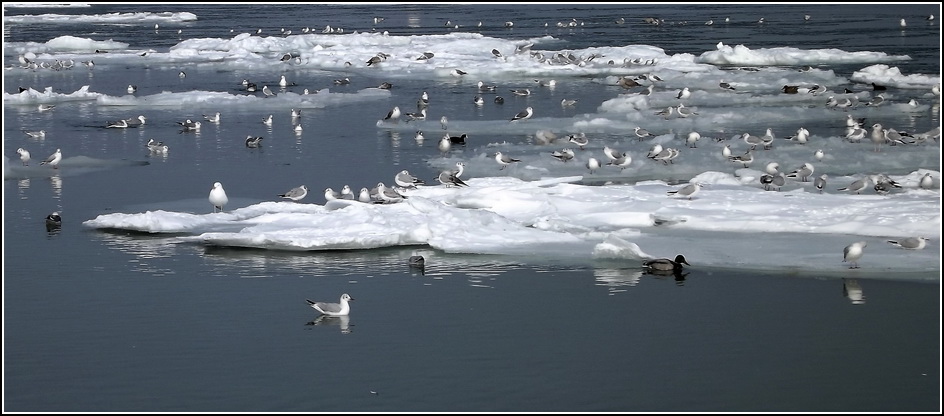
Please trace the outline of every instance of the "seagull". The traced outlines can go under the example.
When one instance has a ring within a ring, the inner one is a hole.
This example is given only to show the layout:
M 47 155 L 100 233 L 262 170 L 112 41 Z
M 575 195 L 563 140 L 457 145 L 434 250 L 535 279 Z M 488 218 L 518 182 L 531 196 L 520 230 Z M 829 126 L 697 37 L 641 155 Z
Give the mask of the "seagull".
M 584 147 L 589 144 L 589 141 L 584 133 L 579 134 L 581 135 L 572 135 L 574 134 L 569 135 L 568 141 L 578 146 L 580 150 L 584 150 Z
M 119 121 L 111 122 L 106 122 L 106 128 L 128 128 L 129 126 L 126 120 L 117 120 Z
M 682 270 L 682 264 L 691 266 L 686 260 L 683 255 L 679 254 L 675 258 L 674 260 L 663 258 L 644 261 L 643 265 L 646 269 L 654 271 L 677 271 Z
M 533 114 L 533 108 L 529 106 L 524 110 L 515 115 L 510 121 L 514 122 L 514 121 L 530 119 Z
M 219 210 L 219 212 L 223 212 L 223 207 L 228 201 L 227 196 L 220 182 L 215 182 L 209 194 L 209 201 L 214 207 L 214 212 L 218 212 L 216 211 Z
M 467 72 L 457 69 L 453 69 L 450 74 L 456 77 L 460 77 L 467 74 Z
M 483 82 L 484 81 L 479 81 L 478 84 L 478 88 L 480 92 L 494 92 L 498 89 L 496 85 L 488 85 Z
M 28 166 L 28 162 L 30 161 L 30 152 L 22 148 L 18 148 L 16 152 L 20 155 L 20 159 L 23 165 L 24 166 Z
M 250 135 L 246 137 L 245 143 L 246 147 L 253 148 L 259 147 L 261 144 L 262 139 L 263 141 L 263 137 L 254 137 Z
M 861 194 L 859 193 L 866 188 L 869 182 L 870 178 L 867 176 L 852 182 L 849 186 L 836 189 L 842 191 L 846 191 L 853 192 L 857 194 Z
M 930 172 L 927 172 L 919 181 L 919 187 L 923 189 L 931 189 L 933 185 L 933 179 Z M 28 152 L 27 155 L 28 157 Z
M 403 115 L 407 117 L 407 122 L 418 120 L 425 120 L 427 116 L 427 108 L 423 108 L 418 111 L 419 112 L 411 113 L 406 113 Z
M 803 182 L 807 182 L 814 171 L 814 166 L 809 163 L 804 163 L 804 165 L 796 170 L 786 175 L 791 178 L 799 178 Z
M 445 130 L 447 130 L 448 122 L 448 120 L 446 116 L 444 116 L 446 115 L 442 116 L 440 120 L 442 129 Z
M 290 85 L 295 85 L 294 81 L 290 84 L 287 80 L 285 75 L 280 75 L 280 78 L 279 85 L 284 88 Z
M 685 107 L 683 103 L 679 103 L 679 105 L 675 107 L 675 110 L 678 115 L 683 118 L 686 118 L 692 115 L 696 115 L 699 114 L 686 107 Z
M 156 152 L 164 150 L 166 147 L 163 142 L 154 140 L 153 138 L 150 138 L 146 146 L 149 150 Z
M 477 95 L 476 94 L 473 101 L 475 105 L 479 106 L 483 106 L 485 102 L 484 103 L 484 99 L 481 96 Z
M 513 163 L 520 162 L 520 159 L 512 158 L 506 155 L 504 155 L 500 152 L 496 152 L 495 159 L 501 166 L 500 170 L 503 170 L 507 166 Z
M 722 150 L 722 156 L 727 159 L 730 159 L 731 157 L 731 152 L 730 147 L 729 145 L 725 145 Z
M 186 77 L 186 73 L 184 71 L 180 71 L 178 75 L 180 79 L 184 79 Z
M 220 121 L 220 117 L 221 113 L 220 112 L 216 112 L 215 114 L 209 116 L 205 114 L 203 116 L 206 121 L 213 123 L 219 123 Z
M 701 136 L 698 132 L 694 132 L 694 131 L 689 133 L 686 139 L 686 143 L 692 148 L 696 148 L 697 146 L 696 145 L 697 141 L 701 138 Z
M 392 109 L 391 109 L 383 119 L 383 121 L 391 121 L 394 123 L 398 123 L 399 118 L 401 114 L 401 112 L 398 106 L 396 106 Z
M 575 156 L 574 150 L 566 148 L 559 151 L 553 151 L 552 156 L 561 161 L 566 162 L 573 159 Z
M 377 186 L 377 198 L 386 203 L 395 203 L 403 201 L 406 197 L 402 195 L 394 189 L 390 188 L 387 188 L 383 182 L 379 182 Z
M 492 49 L 491 53 L 496 57 L 499 58 L 503 57 L 502 56 L 501 52 L 496 49 Z
M 526 88 L 524 89 L 515 89 L 509 90 L 514 94 L 520 96 L 527 96 L 531 94 L 530 90 Z
M 137 89 L 137 86 L 133 85 L 129 85 L 127 88 L 127 90 L 128 94 L 132 94 L 136 93 Z
M 344 185 L 341 190 L 340 193 L 339 199 L 346 200 L 353 200 L 356 198 L 355 197 L 352 190 L 349 185 Z
M 267 85 L 264 85 L 262 90 L 264 94 L 265 97 L 270 97 L 275 96 L 275 94 L 271 92 L 271 91 Z
M 438 148 L 444 158 L 447 152 L 448 153 L 451 148 L 451 141 L 450 137 L 447 132 L 440 140 L 438 144 Z
M 843 251 L 843 262 L 850 262 L 853 264 L 849 269 L 858 268 L 857 261 L 862 257 L 863 253 L 863 249 L 867 246 L 867 242 L 863 241 L 859 241 L 851 244 L 845 247 Z
M 302 185 L 292 189 L 285 193 L 277 195 L 283 198 L 290 199 L 293 201 L 298 201 L 304 198 L 308 193 L 308 189 L 306 185 Z
M 888 240 L 888 243 L 904 249 L 917 250 L 921 250 L 925 248 L 928 239 L 924 237 L 910 237 L 900 240 Z
M 756 146 L 764 143 L 763 139 L 759 137 L 752 135 L 748 133 L 743 133 L 742 138 L 747 144 L 751 146 L 750 150 L 755 150 Z
M 340 193 L 336 192 L 330 187 L 329 187 L 325 189 L 324 194 L 326 201 L 341 199 L 341 197 Z
M 734 90 L 736 89 L 733 87 L 728 83 L 722 80 L 719 83 L 719 87 L 723 89 Z
M 621 157 L 625 155 L 625 152 L 621 152 L 608 146 L 604 146 L 603 152 L 608 159 L 612 161 Z M 657 145 L 659 148 L 655 153 L 661 152 L 661 145 L 658 144 L 652 147 L 655 149 Z M 655 154 L 650 150 L 650 155 L 647 155 L 648 158 Z
M 747 168 L 754 160 L 753 155 L 750 149 L 744 154 L 736 156 L 729 157 L 729 161 L 736 162 L 742 163 L 743 167 Z
M 494 100 L 495 104 L 502 105 L 500 104 L 504 104 L 504 98 L 500 96 L 496 96 Z
M 414 188 L 418 185 L 422 185 L 426 183 L 422 180 L 410 174 L 408 170 L 401 170 L 395 177 L 395 183 L 399 186 L 405 188 Z
M 621 172 L 632 163 L 632 157 L 627 153 L 623 153 L 623 155 L 614 159 L 607 163 L 607 165 L 611 165 L 620 167 Z
M 675 111 L 675 107 L 670 106 L 666 108 L 659 112 L 655 113 L 655 115 L 663 116 L 664 119 L 668 119 L 673 113 Z
M 600 163 L 596 158 L 590 157 L 586 163 L 586 167 L 590 170 L 590 174 L 592 174 L 598 169 L 601 167 Z
M 649 132 L 649 131 L 638 126 L 636 126 L 634 130 L 635 134 L 639 140 L 643 140 L 643 139 L 652 137 L 656 137 L 656 136 Z
M 58 165 L 62 159 L 61 150 L 57 148 L 56 152 L 55 152 L 39 164 L 41 165 L 50 164 L 54 169 L 58 169 Z
M 826 184 L 826 181 L 828 177 L 827 174 L 822 174 L 822 175 L 814 180 L 814 186 L 821 194 Z
M 354 300 L 351 296 L 345 293 L 340 296 L 340 303 L 318 302 L 306 299 L 310 306 L 312 308 L 324 315 L 333 316 L 348 316 L 350 313 L 350 307 L 349 302 Z
M 336 79 L 332 82 L 336 85 L 346 85 L 350 84 L 351 81 L 350 81 L 349 77 L 346 77 L 342 79 Z
M 31 138 L 36 139 L 44 139 L 45 137 L 45 130 L 41 130 L 32 132 L 28 131 L 24 131 L 25 134 Z
M 640 86 L 642 85 L 630 78 L 624 77 L 620 77 L 617 82 L 616 84 L 620 86 L 625 89 L 629 89 Z
M 45 104 L 39 104 L 37 108 L 38 108 L 38 111 L 43 112 L 51 110 L 56 107 L 55 105 Z
M 562 99 L 561 102 L 561 106 L 564 107 L 570 107 L 574 106 L 577 102 L 579 100 L 575 99 Z
M 273 115 L 271 114 L 266 117 L 264 117 L 262 121 L 263 123 L 264 124 L 268 126 L 272 126 L 273 122 Z
M 459 187 L 468 185 L 464 182 L 456 175 L 454 171 L 446 170 L 441 172 L 437 177 L 437 180 L 442 184 L 448 187 L 453 186 Z
M 685 87 L 678 93 L 677 98 L 680 99 L 686 99 L 690 98 L 691 94 L 691 93 L 688 87 Z

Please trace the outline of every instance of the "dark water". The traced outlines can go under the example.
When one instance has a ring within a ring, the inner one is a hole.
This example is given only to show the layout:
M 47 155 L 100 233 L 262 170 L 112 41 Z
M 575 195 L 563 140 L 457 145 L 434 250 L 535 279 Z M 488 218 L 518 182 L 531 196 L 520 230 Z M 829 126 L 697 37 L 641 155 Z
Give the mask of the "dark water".
M 940 411 L 940 275 L 921 280 L 858 280 L 867 301 L 854 305 L 843 293 L 842 280 L 693 268 L 681 282 L 672 276 L 637 275 L 637 267 L 616 262 L 561 262 L 554 259 L 444 254 L 424 247 L 321 253 L 294 253 L 212 248 L 174 242 L 166 237 L 85 229 L 80 222 L 105 213 L 162 209 L 201 213 L 211 183 L 225 176 L 232 206 L 247 206 L 306 181 L 315 192 L 328 186 L 376 184 L 378 172 L 410 171 L 431 178 L 438 170 L 426 163 L 431 150 L 375 128 L 373 122 L 390 108 L 388 101 L 313 110 L 305 114 L 306 134 L 299 140 L 290 132 L 287 110 L 234 109 L 220 127 L 205 128 L 198 138 L 178 133 L 174 121 L 215 111 L 214 106 L 148 109 L 148 130 L 104 131 L 100 122 L 139 114 L 139 109 L 79 103 L 50 114 L 4 105 L 4 154 L 13 158 L 24 131 L 49 126 L 50 138 L 33 155 L 35 161 L 61 146 L 64 153 L 124 162 L 124 167 L 74 166 L 51 178 L 46 175 L 4 180 L 4 411 L 332 411 Z M 940 27 L 920 35 L 927 14 L 940 15 L 940 6 L 814 5 L 705 5 L 678 7 L 661 5 L 427 6 L 98 5 L 77 9 L 6 9 L 7 14 L 193 11 L 199 21 L 164 25 L 192 37 L 227 37 L 230 29 L 339 26 L 368 31 L 373 15 L 387 18 L 379 28 L 396 35 L 448 33 L 442 23 L 450 19 L 468 26 L 484 20 L 483 35 L 522 38 L 552 35 L 571 49 L 603 45 L 652 44 L 672 53 L 702 53 L 720 42 L 764 47 L 835 48 L 911 55 L 914 59 L 898 65 L 904 73 L 940 73 Z M 177 78 L 178 66 L 62 72 L 54 78 L 4 75 L 5 92 L 22 85 L 55 85 L 57 91 L 91 90 L 119 96 L 127 84 L 139 83 L 139 95 L 188 90 Z M 179 42 L 171 30 L 160 36 L 118 25 L 77 23 L 5 25 L 4 42 L 43 42 L 64 34 L 130 43 L 131 47 L 164 50 Z M 235 90 L 240 79 L 278 76 L 240 69 L 224 73 L 188 67 L 188 81 L 205 84 L 207 90 Z M 303 299 L 335 301 L 343 292 L 355 297 L 351 318 L 319 320 Z M 399 79 L 393 101 L 408 102 L 425 88 L 440 96 L 466 90 L 453 84 Z M 650 15 L 688 24 L 653 29 L 637 23 L 622 29 L 607 24 L 620 15 L 633 22 Z M 590 101 L 602 91 L 589 82 L 562 84 L 556 92 Z M 149 156 L 140 143 L 153 135 L 172 144 L 169 158 Z M 276 144 L 247 152 L 240 138 L 264 133 Z M 303 73 L 306 84 L 327 86 L 343 73 Z M 429 258 L 425 274 L 407 267 L 406 258 L 419 249 Z M 63 211 L 63 229 L 47 233 L 42 217 L 55 210 Z M 578 31 L 544 27 L 573 17 L 589 23 Z M 706 34 L 703 21 L 731 16 L 733 25 Z M 351 91 L 379 84 L 384 79 L 359 77 Z M 272 133 L 257 121 L 270 111 L 277 114 Z M 896 23 L 905 16 L 914 30 L 904 37 Z M 800 26 L 803 13 L 828 24 Z M 516 22 L 512 31 L 499 27 L 505 19 Z M 761 16 L 770 24 L 760 28 L 753 24 Z

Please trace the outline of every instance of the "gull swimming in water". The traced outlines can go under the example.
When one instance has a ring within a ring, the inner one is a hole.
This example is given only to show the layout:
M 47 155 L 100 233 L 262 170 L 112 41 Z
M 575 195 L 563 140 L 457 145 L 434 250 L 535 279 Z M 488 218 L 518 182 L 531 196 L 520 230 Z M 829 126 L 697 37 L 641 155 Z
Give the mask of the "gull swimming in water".
M 46 134 L 45 130 L 41 130 L 37 131 L 24 131 L 25 134 L 31 138 L 38 139 L 44 139 Z
M 921 250 L 925 248 L 928 240 L 926 237 L 909 237 L 904 239 L 898 240 L 886 240 L 891 244 L 904 249 L 917 250 Z
M 851 269 L 855 268 L 859 268 L 857 261 L 862 257 L 863 253 L 863 249 L 867 246 L 867 242 L 863 241 L 859 241 L 851 244 L 845 247 L 843 251 L 843 262 L 848 262 L 852 263 Z
M 259 147 L 261 144 L 262 139 L 263 141 L 263 137 L 254 137 L 250 135 L 246 137 L 245 143 L 246 147 L 253 148 Z
M 306 300 L 310 306 L 312 308 L 324 315 L 333 316 L 348 316 L 351 310 L 349 302 L 354 300 L 351 296 L 345 293 L 340 296 L 340 303 L 318 302 L 307 299 Z
M 210 192 L 208 197 L 209 201 L 214 207 L 214 212 L 223 212 L 223 207 L 228 201 L 227 195 L 220 182 L 215 182 Z
M 221 112 L 217 112 L 213 115 L 209 115 L 209 116 L 205 114 L 202 116 L 204 117 L 206 121 L 213 123 L 218 123 L 220 122 L 220 118 Z
M 277 195 L 283 198 L 290 199 L 293 201 L 298 201 L 304 198 L 308 193 L 308 189 L 306 185 L 302 185 L 292 189 L 285 193 Z

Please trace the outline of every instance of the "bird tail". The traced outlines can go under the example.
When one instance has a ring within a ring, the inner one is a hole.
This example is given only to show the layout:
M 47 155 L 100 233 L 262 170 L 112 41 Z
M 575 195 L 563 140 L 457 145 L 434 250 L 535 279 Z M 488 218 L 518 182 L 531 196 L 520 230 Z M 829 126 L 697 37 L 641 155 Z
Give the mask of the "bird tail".
M 313 305 L 317 303 L 311 300 L 307 299 L 306 300 L 309 305 Z

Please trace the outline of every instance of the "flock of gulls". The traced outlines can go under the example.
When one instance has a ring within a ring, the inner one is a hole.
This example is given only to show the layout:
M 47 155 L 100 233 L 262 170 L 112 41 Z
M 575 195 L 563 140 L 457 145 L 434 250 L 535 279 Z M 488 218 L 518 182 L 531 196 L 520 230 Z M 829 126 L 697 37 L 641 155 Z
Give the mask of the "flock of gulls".
M 940 126 L 922 133 L 907 133 L 875 123 L 870 124 L 847 113 L 845 141 L 853 143 L 869 139 L 874 146 L 872 151 L 879 152 L 886 146 L 911 145 L 940 140 Z M 408 198 L 408 191 L 427 183 L 406 170 L 394 174 L 392 187 L 380 182 L 372 188 L 362 187 L 356 194 L 348 184 L 337 191 L 329 187 L 323 193 L 325 201 L 344 200 L 375 204 L 399 203 Z M 836 95 L 853 93 L 849 90 L 832 93 L 821 85 L 784 85 L 781 90 L 783 94 L 808 94 L 824 96 L 824 108 L 843 110 L 864 106 L 877 107 L 886 102 L 883 87 L 872 83 L 872 89 L 878 93 L 866 102 L 860 103 L 855 95 L 837 99 Z M 822 193 L 828 179 L 827 175 L 814 176 L 815 166 L 812 161 L 790 170 L 782 170 L 778 162 L 768 163 L 758 181 L 765 190 L 778 191 L 789 179 L 805 182 L 812 180 L 816 189 Z M 730 143 L 724 146 L 721 156 L 737 166 L 748 167 L 754 162 L 754 152 L 773 149 L 777 137 L 769 127 L 761 136 L 745 132 L 738 137 L 749 147 L 743 154 L 733 154 Z M 608 165 L 624 170 L 635 160 L 630 153 L 604 146 L 602 155 L 588 157 L 585 165 L 590 175 Z M 378 127 L 406 122 L 427 120 L 429 108 L 429 95 L 424 91 L 417 101 L 415 112 L 404 112 L 396 105 L 377 123 Z M 836 190 L 859 194 L 871 187 L 877 194 L 885 194 L 902 187 L 883 173 L 866 176 Z M 615 84 L 626 94 L 651 95 L 662 79 L 654 72 L 639 75 L 619 77 Z M 652 114 L 663 119 L 696 117 L 698 113 L 686 104 L 694 91 L 684 86 L 674 95 L 679 102 Z M 590 141 L 584 133 L 570 134 L 563 138 L 548 130 L 538 130 L 534 137 L 535 143 L 545 145 L 564 141 L 583 151 Z M 680 253 L 675 259 L 654 259 L 643 262 L 643 267 L 652 273 L 680 275 L 683 265 L 690 265 Z M 514 53 L 526 53 L 543 62 L 582 65 L 599 56 L 580 58 L 560 53 L 549 57 L 530 51 L 531 44 L 522 44 Z M 311 307 L 326 316 L 345 316 L 349 314 L 351 297 L 343 293 L 339 303 L 307 301 Z M 466 145 L 467 134 L 450 135 L 446 116 L 441 116 L 440 123 L 444 132 L 436 147 L 444 157 L 453 147 Z M 434 179 L 445 187 L 467 187 L 462 178 L 465 164 L 459 161 L 454 169 L 442 170 Z M 644 158 L 667 165 L 681 154 L 681 150 L 654 144 Z M 493 102 L 501 106 L 506 101 L 499 93 L 500 87 L 479 80 L 473 102 L 477 107 L 485 104 L 483 94 L 495 94 Z M 857 268 L 867 243 L 861 240 L 844 248 L 842 261 L 851 264 L 850 268 Z M 223 211 L 228 199 L 222 184 L 215 181 L 210 191 L 208 199 L 215 213 Z M 203 123 L 221 123 L 221 113 L 203 114 L 203 122 L 187 119 L 177 123 L 184 132 L 199 131 Z M 24 68 L 70 69 L 75 65 L 71 60 L 47 64 L 21 55 L 20 62 Z M 667 192 L 668 196 L 692 200 L 704 184 L 693 182 Z M 928 239 L 924 237 L 910 237 L 899 240 L 888 240 L 889 244 L 905 249 L 918 250 L 925 248 Z M 144 114 L 131 118 L 106 122 L 105 128 L 136 128 L 148 123 Z M 308 196 L 309 188 L 303 184 L 275 196 L 294 202 L 300 202 Z M 261 86 L 244 79 L 242 85 L 248 93 L 261 92 L 266 98 L 277 95 L 268 85 Z M 522 162 L 519 158 L 497 151 L 493 156 L 500 169 Z M 808 144 L 812 133 L 800 126 L 794 134 L 783 138 L 799 144 Z M 576 152 L 570 147 L 552 152 L 550 156 L 565 163 L 575 159 Z M 152 138 L 144 146 L 152 153 L 167 154 L 169 146 Z M 534 116 L 533 108 L 528 106 L 513 116 L 509 123 L 525 122 Z M 58 169 L 62 156 L 61 149 L 39 163 Z M 47 229 L 60 228 L 62 219 L 58 211 L 46 216 Z M 637 125 L 632 133 L 640 142 L 658 136 Z M 695 148 L 702 135 L 693 130 L 686 135 L 684 141 L 689 148 Z M 247 148 L 260 147 L 264 138 L 250 135 L 244 140 Z M 16 150 L 24 167 L 30 164 L 31 153 L 22 147 Z M 383 52 L 366 61 L 367 66 L 379 65 L 390 56 Z M 300 110 L 292 109 L 293 130 L 301 133 Z M 735 93 L 738 85 L 719 80 L 718 89 Z M 933 179 L 928 172 L 920 181 L 919 186 L 926 189 L 934 187 Z M 625 60 L 622 65 L 655 65 L 655 60 Z M 531 88 L 514 88 L 507 91 L 516 96 L 530 96 Z M 23 132 L 33 139 L 45 139 L 45 130 Z M 536 87 L 555 87 L 556 81 L 535 79 Z M 297 85 L 281 74 L 278 86 L 284 88 Z M 584 24 L 574 19 L 569 22 L 558 22 L 557 27 L 574 27 Z M 420 256 L 412 256 L 410 266 L 422 266 L 425 260 Z M 652 25 L 667 24 L 663 19 L 647 18 L 643 22 Z M 578 101 L 564 98 L 559 104 L 563 107 L 574 107 Z M 334 85 L 343 86 L 352 83 L 349 77 L 333 80 Z M 343 29 L 327 26 L 322 33 L 343 33 Z M 823 150 L 818 149 L 811 156 L 818 161 L 824 158 Z M 54 105 L 39 104 L 38 111 L 51 111 Z M 430 59 L 435 55 L 428 51 L 415 59 L 420 60 Z M 465 77 L 467 72 L 453 68 L 452 76 Z M 300 60 L 298 56 L 286 53 L 280 60 Z M 424 133 L 417 129 L 415 141 L 425 141 Z M 270 127 L 274 116 L 270 114 L 261 121 Z M 393 85 L 385 81 L 376 88 L 389 90 Z M 135 95 L 138 86 L 128 85 L 127 92 Z M 495 48 L 491 54 L 502 60 L 503 54 Z M 91 70 L 94 66 L 94 61 L 81 62 Z M 940 84 L 931 91 L 940 96 Z M 461 27 L 447 21 L 446 27 Z M 504 27 L 511 28 L 515 23 L 508 21 Z M 180 71 L 178 75 L 183 80 L 187 73 Z M 907 26 L 904 18 L 900 20 L 901 27 Z M 308 33 L 315 29 L 305 28 L 301 32 Z M 384 18 L 373 18 L 376 25 Z M 288 36 L 291 32 L 283 29 L 282 34 Z M 625 20 L 619 19 L 614 23 L 623 24 Z M 312 93 L 306 88 L 302 94 Z M 711 19 L 705 25 L 715 24 Z

